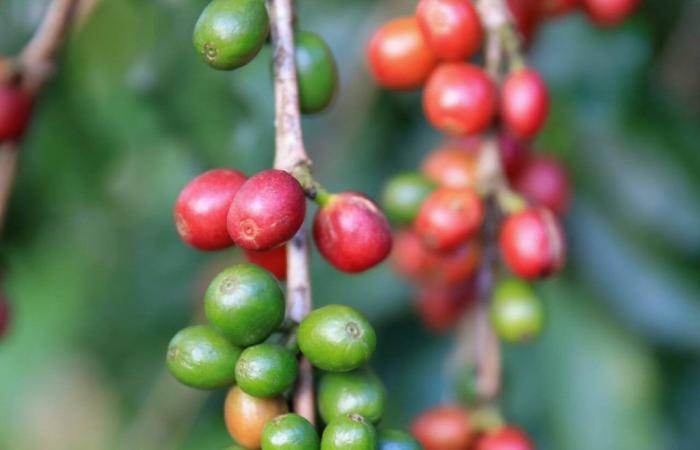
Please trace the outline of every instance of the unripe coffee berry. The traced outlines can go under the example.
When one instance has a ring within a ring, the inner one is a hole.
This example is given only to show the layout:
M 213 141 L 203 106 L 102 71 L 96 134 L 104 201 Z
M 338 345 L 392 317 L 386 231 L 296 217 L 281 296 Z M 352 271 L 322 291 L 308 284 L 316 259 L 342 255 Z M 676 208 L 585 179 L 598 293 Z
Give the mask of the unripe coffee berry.
M 287 246 L 283 245 L 269 250 L 256 251 L 252 250 L 244 250 L 245 257 L 249 262 L 257 265 L 267 270 L 274 275 L 277 279 L 282 281 L 286 280 L 287 274 Z
M 421 0 L 418 4 L 416 11 L 416 17 L 422 31 L 435 54 L 441 59 L 449 61 L 462 61 L 472 56 L 480 49 L 483 39 L 483 31 L 479 16 L 473 3 L 463 0 Z
M 14 141 L 22 137 L 30 119 L 33 104 L 31 96 L 17 86 L 4 85 L 0 85 L 0 142 L 7 141 Z
M 435 69 L 428 80 L 423 95 L 423 106 L 427 119 L 435 128 L 448 134 L 461 135 L 466 135 L 478 133 L 490 125 L 496 113 L 498 105 L 498 94 L 494 83 L 487 73 L 477 66 L 466 63 L 445 63 Z
M 283 294 L 275 278 L 267 271 L 253 264 L 240 264 L 225 270 L 215 277 L 205 292 L 204 305 L 207 319 L 231 341 L 237 345 L 244 347 L 264 341 L 282 322 L 285 312 L 285 303 Z
M 259 398 L 251 396 L 242 391 L 238 386 L 234 386 L 227 395 L 224 406 L 224 418 L 227 429 L 232 438 L 241 445 L 249 449 L 259 449 L 261 446 L 263 430 L 267 423 L 277 417 L 288 412 L 286 401 L 281 396 L 270 398 Z
M 379 432 L 378 441 L 378 450 L 424 450 L 423 448 L 417 440 L 407 433 L 400 430 L 389 429 L 387 430 L 383 430 Z
M 366 367 L 345 373 L 327 373 L 322 376 L 318 389 L 318 408 L 324 422 L 328 423 L 336 418 L 352 413 L 359 414 L 369 421 L 376 424 L 381 420 L 385 409 L 387 393 L 383 383 L 370 368 Z
M 467 241 L 477 233 L 483 221 L 484 211 L 482 200 L 476 192 L 470 189 L 460 189 L 440 188 L 431 194 L 423 204 L 416 220 L 415 229 L 429 247 L 439 251 L 448 251 L 456 248 Z
M 228 231 L 234 242 L 242 248 L 250 250 L 268 250 L 282 244 L 291 239 L 303 224 L 305 213 L 305 194 L 299 182 L 291 175 L 285 171 L 271 169 L 259 173 L 251 177 L 241 186 L 232 203 L 227 217 Z
M 266 8 L 263 0 L 214 0 L 204 9 L 195 26 L 193 40 L 195 48 L 207 64 L 216 69 L 225 70 L 230 70 L 243 66 L 253 59 L 259 52 L 266 40 L 269 32 L 269 20 Z
M 531 69 L 522 69 L 510 74 L 506 79 L 503 85 L 501 100 L 501 113 L 504 124 L 509 131 L 514 135 L 521 138 L 530 138 L 536 135 L 545 124 L 549 110 L 549 96 L 547 88 L 541 76 L 535 71 Z
M 391 231 L 386 217 L 373 202 L 361 194 L 350 192 L 332 195 L 324 205 L 320 207 L 315 216 L 313 226 L 313 237 L 320 253 L 329 263 L 339 270 L 351 273 L 357 273 L 370 269 L 384 260 L 390 252 L 392 245 Z
M 318 450 L 320 447 L 320 441 L 316 430 L 312 424 L 303 417 L 292 413 L 281 415 L 267 423 L 263 430 L 262 437 L 262 450 Z
M 567 172 L 563 165 L 554 158 L 541 156 L 531 158 L 523 168 L 514 182 L 515 189 L 535 204 L 543 206 L 560 216 L 567 212 L 571 199 L 571 192 Z
M 545 325 L 545 313 L 543 304 L 529 284 L 519 279 L 509 278 L 499 282 L 496 287 L 489 308 L 490 321 L 495 332 L 501 339 L 513 343 L 521 343 L 529 341 L 539 336 Z
M 334 56 L 326 43 L 318 34 L 302 31 L 295 36 L 295 56 L 299 94 L 299 102 L 301 111 L 306 114 L 319 112 L 327 108 L 335 96 L 337 89 L 337 71 Z
M 476 450 L 535 450 L 535 445 L 530 439 L 528 435 L 518 428 L 511 426 L 506 426 L 494 431 L 486 434 L 480 439 L 476 446 Z
M 393 20 L 385 24 L 373 34 L 369 42 L 367 52 L 371 71 L 378 84 L 388 89 L 401 90 L 411 90 L 420 88 L 425 82 L 437 63 L 436 57 L 426 40 L 414 17 L 401 17 Z
M 565 245 L 563 235 L 559 224 L 555 216 L 548 209 L 536 207 L 528 209 L 510 216 L 505 220 L 501 228 L 499 241 L 502 256 L 506 264 L 514 274 L 527 279 L 535 279 L 547 276 L 558 271 L 563 267 L 565 259 Z
M 216 169 L 204 173 L 196 177 L 185 186 L 178 197 L 174 210 L 174 217 L 178 233 L 185 242 L 194 247 L 203 250 L 217 250 L 232 246 L 233 242 L 227 230 L 227 215 L 234 197 L 246 179 L 244 174 L 236 170 Z
M 370 358 L 376 348 L 376 335 L 373 328 L 364 316 L 352 308 L 342 305 L 329 305 L 311 312 L 300 324 L 297 335 L 299 348 L 312 364 L 320 369 L 332 372 L 346 372 L 363 366 Z
M 603 26 L 616 26 L 624 20 L 638 8 L 640 0 L 583 0 L 583 5 L 586 12 L 592 21 L 598 25 Z
M 321 450 L 376 450 L 377 446 L 377 438 L 376 431 L 373 425 L 357 414 L 350 414 L 335 419 L 328 424 L 323 433 L 321 443 Z
M 235 367 L 236 382 L 241 389 L 248 394 L 257 397 L 272 397 L 282 394 L 293 385 L 296 380 L 298 372 L 298 365 L 295 355 L 285 347 L 269 343 L 263 343 L 246 348 L 241 354 Z
M 478 153 L 474 151 L 468 151 L 456 146 L 447 146 L 429 153 L 423 162 L 421 168 L 426 177 L 439 186 L 457 189 L 466 188 L 474 188 L 476 185 L 476 165 Z
M 441 406 L 425 412 L 415 419 L 411 427 L 411 432 L 423 446 L 424 450 L 463 450 L 469 448 L 472 442 L 474 437 L 469 416 L 466 411 L 457 406 Z
M 391 222 L 397 224 L 405 225 L 413 223 L 424 200 L 435 189 L 436 185 L 420 173 L 412 172 L 405 172 L 391 178 L 384 188 L 382 199 L 383 208 Z

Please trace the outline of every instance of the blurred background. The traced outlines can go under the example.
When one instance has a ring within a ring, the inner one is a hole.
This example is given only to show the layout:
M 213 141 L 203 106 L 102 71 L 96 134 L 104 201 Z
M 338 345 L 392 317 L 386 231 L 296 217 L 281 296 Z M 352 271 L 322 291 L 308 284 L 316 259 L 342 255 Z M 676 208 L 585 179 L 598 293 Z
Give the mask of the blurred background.
M 165 348 L 173 334 L 188 323 L 210 278 L 221 268 L 242 258 L 236 250 L 211 255 L 194 251 L 179 241 L 172 219 L 172 206 L 181 187 L 192 177 L 209 168 L 226 166 L 252 173 L 271 165 L 273 153 L 273 108 L 268 47 L 251 65 L 231 73 L 212 71 L 192 50 L 191 31 L 205 0 L 102 0 L 68 45 L 57 76 L 42 93 L 36 116 L 22 149 L 21 166 L 0 248 L 4 287 L 14 310 L 10 332 L 0 343 L 0 450 L 218 449 L 230 444 L 221 413 L 224 391 L 206 395 L 178 385 L 164 371 Z M 505 349 L 506 383 L 503 401 L 507 417 L 532 432 L 541 450 L 697 450 L 700 439 L 700 98 L 700 1 L 645 0 L 639 14 L 610 31 L 595 28 L 579 13 L 545 24 L 531 48 L 532 62 L 549 82 L 553 97 L 552 115 L 535 148 L 566 160 L 575 184 L 574 205 L 566 220 L 570 251 L 569 267 L 560 278 L 539 285 L 551 318 L 544 337 L 532 346 Z M 339 98 L 330 112 L 304 120 L 306 141 L 318 178 L 332 190 L 361 190 L 376 198 L 389 175 L 415 167 L 441 137 L 422 118 L 419 94 L 382 93 L 369 78 L 364 61 L 364 47 L 371 32 L 385 19 L 412 12 L 414 1 L 298 0 L 300 26 L 325 36 L 336 55 L 342 84 Z M 313 254 L 313 285 L 316 305 L 341 302 L 357 307 L 369 316 L 380 337 L 374 364 L 389 389 L 388 426 L 404 426 L 419 412 L 446 399 L 442 367 L 452 344 L 450 336 L 435 336 L 423 329 L 411 308 L 413 289 L 395 277 L 387 264 L 362 276 L 348 276 L 335 271 Z M 15 54 L 34 31 L 47 1 L 5 0 L 0 3 L 0 54 Z

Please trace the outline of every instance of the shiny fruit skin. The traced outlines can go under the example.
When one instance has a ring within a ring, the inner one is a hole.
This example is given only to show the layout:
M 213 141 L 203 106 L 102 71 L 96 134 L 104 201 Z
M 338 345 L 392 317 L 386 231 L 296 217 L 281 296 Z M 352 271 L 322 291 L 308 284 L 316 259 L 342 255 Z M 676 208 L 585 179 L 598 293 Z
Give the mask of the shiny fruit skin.
M 33 101 L 31 96 L 18 87 L 7 85 L 0 85 L 0 142 L 17 140 L 22 137 L 29 123 L 33 107 Z
M 452 329 L 458 322 L 463 313 L 475 300 L 473 284 L 471 280 L 467 280 L 462 283 L 452 286 L 447 286 L 436 284 L 429 284 L 422 286 L 419 291 L 418 300 L 416 306 L 419 318 L 426 327 L 436 333 L 443 333 Z
M 495 84 L 486 72 L 477 66 L 465 63 L 444 63 L 434 70 L 427 82 L 423 95 L 423 106 L 427 119 L 435 128 L 448 134 L 461 135 L 468 135 L 480 132 L 490 125 L 496 113 L 498 106 L 498 94 Z
M 224 406 L 224 418 L 227 429 L 232 438 L 241 445 L 249 449 L 259 449 L 261 445 L 263 429 L 268 422 L 277 417 L 288 412 L 288 408 L 284 398 L 280 396 L 272 398 L 259 398 L 251 396 L 242 391 L 238 386 L 234 386 L 228 392 Z
M 423 450 L 423 448 L 417 440 L 407 433 L 399 430 L 388 429 L 386 430 L 380 430 L 378 438 L 378 450 Z
M 317 368 L 331 372 L 346 372 L 360 367 L 368 361 L 376 347 L 376 333 L 365 317 L 354 309 L 343 305 L 329 305 L 312 311 L 300 324 L 297 336 L 300 350 L 309 360 Z
M 224 70 L 231 70 L 245 65 L 257 55 L 266 41 L 269 31 L 269 19 L 263 0 L 214 0 L 205 7 L 195 26 L 193 37 L 194 46 L 205 62 L 215 69 Z
M 553 17 L 564 15 L 574 11 L 581 5 L 581 0 L 539 0 L 539 13 L 544 16 Z
M 543 304 L 529 284 L 522 280 L 515 278 L 500 280 L 495 289 L 492 300 L 489 306 L 489 315 L 493 329 L 500 338 L 510 343 L 521 343 L 529 341 L 541 334 L 545 324 L 545 313 Z
M 377 83 L 385 88 L 395 90 L 412 90 L 420 88 L 425 82 L 437 64 L 437 60 L 435 55 L 425 39 L 414 17 L 401 17 L 388 22 L 378 29 L 370 39 L 367 50 L 370 69 Z
M 438 251 L 450 251 L 464 243 L 477 233 L 483 221 L 484 211 L 482 200 L 476 192 L 470 189 L 458 189 L 440 188 L 431 194 L 423 204 L 416 220 L 415 230 L 421 236 L 428 247 Z
M 522 141 L 514 137 L 507 133 L 501 133 L 498 140 L 499 144 L 499 152 L 505 173 L 511 182 L 517 176 L 528 161 L 530 153 L 529 147 Z
M 337 269 L 345 272 L 356 273 L 370 269 L 380 263 L 389 255 L 392 245 L 392 240 L 390 226 L 385 216 L 371 200 L 359 193 L 348 192 L 332 195 L 325 205 L 321 206 L 315 216 L 313 226 L 313 237 L 319 251 L 326 260 Z
M 470 419 L 466 411 L 456 406 L 443 406 L 434 408 L 425 412 L 415 419 L 411 427 L 411 432 L 423 446 L 425 450 L 464 450 L 469 448 L 472 442 L 474 437 L 470 422 Z
M 545 208 L 534 207 L 509 216 L 502 225 L 499 239 L 501 254 L 508 268 L 516 275 L 528 279 L 538 279 L 557 272 L 563 267 L 565 259 L 565 245 L 563 235 L 559 224 L 552 212 Z
M 430 46 L 439 59 L 450 61 L 462 61 L 474 55 L 481 47 L 483 40 L 483 30 L 479 16 L 473 3 L 465 0 L 421 0 L 418 4 L 416 11 L 416 17 L 419 25 Z
M 291 351 L 282 346 L 269 343 L 262 343 L 244 349 L 239 358 L 235 368 L 236 382 L 245 393 L 258 397 L 273 397 L 281 394 L 294 385 L 298 374 L 298 365 L 296 357 Z
M 246 179 L 245 175 L 239 171 L 226 169 L 214 169 L 201 174 L 189 182 L 183 189 L 179 195 L 174 208 L 174 217 L 178 233 L 183 240 L 190 245 L 201 250 L 220 250 L 234 245 L 232 240 L 227 230 L 227 215 L 234 197 Z
M 291 175 L 285 171 L 270 169 L 261 172 L 251 177 L 241 186 L 232 203 L 227 218 L 228 232 L 235 243 L 246 250 L 268 250 L 280 245 L 291 239 L 301 226 L 304 220 L 306 204 L 304 191 L 298 181 Z
M 236 362 L 241 354 L 241 350 L 229 342 L 211 327 L 199 325 L 183 329 L 174 336 L 169 345 L 166 362 L 171 373 L 182 383 L 192 387 L 203 389 L 215 389 L 234 383 Z
M 513 184 L 516 190 L 534 203 L 548 208 L 557 215 L 562 216 L 567 212 L 571 199 L 571 193 L 567 171 L 559 161 L 550 157 L 539 156 L 531 158 L 523 168 Z
M 457 189 L 466 188 L 475 188 L 476 184 L 476 164 L 478 155 L 477 152 L 466 151 L 456 146 L 445 146 L 429 153 L 424 160 L 421 167 L 422 171 L 428 179 L 440 186 Z
M 0 291 L 0 338 L 4 336 L 8 329 L 10 324 L 11 319 L 11 315 L 9 303 L 6 297 Z
M 617 25 L 626 19 L 630 15 L 635 12 L 639 5 L 640 0 L 583 0 L 583 5 L 586 12 L 592 21 L 599 26 L 609 27 Z
M 366 367 L 344 373 L 327 373 L 322 376 L 318 389 L 318 406 L 320 414 L 324 421 L 328 423 L 337 418 L 352 413 L 362 415 L 366 420 L 376 424 L 381 420 L 386 406 L 387 394 L 385 386 L 376 374 L 370 368 Z
M 245 263 L 228 268 L 215 277 L 205 292 L 205 313 L 208 320 L 225 336 L 234 344 L 244 347 L 262 342 L 274 331 L 278 328 L 284 318 L 285 310 L 285 302 L 283 294 L 275 278 L 267 271 L 255 265 Z
M 501 111 L 502 119 L 506 127 L 513 135 L 523 139 L 535 136 L 545 124 L 549 111 L 549 96 L 547 87 L 540 75 L 532 69 L 522 69 L 510 74 L 506 79 L 502 89 L 501 104 Z
M 301 31 L 296 36 L 295 56 L 299 94 L 299 102 L 302 113 L 307 114 L 319 112 L 327 108 L 333 100 L 336 94 L 338 82 L 338 77 L 335 59 L 331 50 L 323 39 L 317 34 L 306 31 Z
M 498 430 L 487 434 L 481 438 L 476 446 L 476 450 L 535 450 L 535 446 L 527 434 L 518 428 L 511 426 L 505 426 Z
M 321 450 L 376 450 L 377 446 L 377 435 L 374 426 L 358 414 L 350 414 L 335 419 L 328 424 L 323 433 L 321 443 Z
M 287 272 L 287 247 L 284 245 L 268 250 L 259 251 L 249 250 L 244 250 L 245 256 L 248 262 L 255 264 L 271 272 L 278 280 L 282 281 L 286 280 Z
M 421 174 L 416 172 L 405 172 L 392 177 L 385 186 L 382 197 L 382 204 L 388 218 L 393 224 L 406 225 L 413 223 L 424 200 L 436 188 L 435 184 Z
M 275 418 L 265 425 L 262 435 L 262 450 L 318 450 L 320 447 L 320 441 L 316 430 L 312 424 L 303 417 L 293 413 L 289 413 Z

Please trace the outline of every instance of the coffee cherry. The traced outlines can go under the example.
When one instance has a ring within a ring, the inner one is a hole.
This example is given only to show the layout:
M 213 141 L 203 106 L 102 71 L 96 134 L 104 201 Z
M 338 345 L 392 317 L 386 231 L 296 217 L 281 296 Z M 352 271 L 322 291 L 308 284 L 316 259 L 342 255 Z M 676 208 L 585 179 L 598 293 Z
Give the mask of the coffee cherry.
M 434 70 L 427 82 L 423 95 L 423 106 L 427 119 L 435 128 L 449 134 L 460 135 L 474 134 L 484 130 L 492 122 L 498 107 L 498 94 L 494 83 L 486 72 L 477 66 L 465 63 L 445 63 Z
M 501 133 L 499 137 L 499 151 L 504 170 L 509 180 L 513 180 L 519 173 L 528 160 L 530 151 L 528 147 L 525 143 L 506 133 Z
M 431 253 L 426 247 L 421 237 L 412 230 L 403 230 L 396 233 L 394 240 L 394 244 L 391 256 L 391 261 L 394 268 L 399 274 L 410 280 L 428 278 L 434 270 L 434 265 L 435 261 Z
M 234 382 L 236 362 L 241 354 L 241 350 L 232 344 L 210 327 L 201 325 L 186 328 L 177 333 L 170 342 L 166 360 L 168 368 L 173 375 L 182 383 L 192 387 L 203 389 L 212 389 L 227 386 Z
M 360 367 L 368 361 L 376 347 L 376 334 L 369 322 L 357 311 L 352 308 L 341 305 L 328 305 L 312 312 L 301 322 L 297 336 L 300 349 L 313 365 L 323 370 L 334 372 L 346 372 Z
M 570 205 L 571 195 L 567 172 L 561 163 L 554 158 L 543 156 L 531 158 L 515 180 L 514 186 L 517 191 L 536 204 L 546 207 L 558 215 L 565 215 Z
M 475 299 L 473 285 L 469 280 L 454 286 L 434 285 L 429 284 L 421 287 L 416 306 L 421 322 L 429 329 L 437 333 L 443 333 L 450 330 L 456 325 L 465 309 L 471 305 Z
M 435 184 L 419 173 L 413 172 L 405 172 L 391 178 L 384 188 L 382 199 L 383 208 L 391 222 L 397 224 L 412 224 L 425 198 L 435 189 Z
M 555 273 L 563 267 L 565 258 L 565 244 L 561 229 L 554 215 L 548 210 L 544 208 L 530 208 L 509 216 L 502 225 L 500 236 L 500 248 L 503 259 L 512 272 L 521 277 L 528 279 L 536 279 Z
M 335 419 L 328 424 L 323 433 L 321 443 L 321 450 L 376 450 L 377 446 L 377 438 L 376 431 L 373 425 L 364 419 L 361 415 L 355 414 L 350 414 Z
M 225 70 L 231 70 L 245 65 L 256 56 L 266 41 L 269 30 L 269 19 L 263 0 L 213 0 L 203 11 L 195 26 L 193 38 L 194 47 L 208 65 L 216 69 Z
M 299 94 L 299 100 L 301 111 L 306 114 L 315 113 L 326 109 L 330 104 L 335 96 L 337 89 L 337 70 L 334 56 L 326 43 L 319 35 L 305 31 L 296 34 L 295 45 L 295 56 Z
M 359 414 L 369 421 L 377 424 L 381 419 L 385 409 L 387 393 L 383 383 L 375 373 L 369 368 L 366 367 L 345 373 L 327 373 L 322 376 L 318 390 L 318 407 L 322 418 L 327 423 L 339 417 L 352 413 Z
M 526 342 L 538 336 L 543 331 L 545 320 L 545 311 L 542 303 L 533 290 L 526 282 L 515 278 L 509 278 L 499 282 L 494 291 L 489 311 L 491 323 L 496 334 L 503 340 L 514 343 Z
M 287 272 L 287 249 L 286 244 L 269 250 L 258 251 L 250 250 L 244 250 L 245 257 L 249 262 L 257 265 L 271 272 L 277 279 L 282 281 L 286 280 Z
M 537 1 L 531 0 L 507 0 L 507 4 L 515 22 L 516 27 L 522 36 L 526 44 L 529 44 L 534 38 L 538 28 L 541 19 Z
M 423 446 L 425 450 L 463 450 L 469 448 L 473 439 L 473 433 L 469 417 L 466 411 L 456 406 L 442 406 L 427 411 L 420 415 L 413 423 L 411 427 L 411 432 Z
M 549 96 L 547 88 L 540 75 L 532 69 L 523 69 L 509 75 L 503 85 L 501 105 L 502 119 L 507 129 L 514 135 L 521 138 L 530 138 L 537 134 L 545 123 L 549 112 Z
M 481 259 L 481 246 L 478 241 L 474 240 L 465 243 L 452 250 L 445 252 L 431 252 L 431 256 L 435 260 L 430 280 L 443 285 L 450 286 L 461 283 L 469 278 L 474 274 Z
M 233 242 L 227 230 L 227 215 L 234 197 L 246 179 L 244 174 L 236 170 L 216 169 L 204 173 L 196 177 L 185 186 L 178 197 L 174 210 L 174 217 L 179 235 L 185 242 L 194 247 L 203 250 L 217 250 L 232 246 Z
M 516 427 L 510 426 L 505 426 L 494 432 L 488 433 L 480 439 L 476 446 L 476 450 L 535 450 L 535 446 L 526 433 Z
M 468 188 L 475 188 L 476 184 L 476 174 L 477 152 L 471 151 L 466 151 L 459 147 L 455 146 L 447 146 L 434 151 L 428 154 L 422 164 L 422 171 L 428 179 L 440 186 L 457 189 Z
M 303 224 L 305 213 L 305 194 L 299 182 L 287 172 L 279 170 L 271 169 L 259 173 L 251 177 L 241 186 L 232 203 L 227 217 L 228 231 L 234 242 L 242 248 L 250 250 L 269 250 L 291 239 Z
M 283 397 L 261 398 L 254 397 L 247 394 L 236 385 L 229 390 L 224 405 L 224 418 L 227 429 L 232 438 L 241 445 L 249 449 L 259 449 L 261 445 L 263 429 L 268 422 L 277 417 L 288 412 L 288 407 Z
M 460 189 L 440 188 L 431 194 L 423 204 L 416 220 L 415 229 L 429 247 L 439 251 L 447 251 L 455 249 L 477 233 L 483 221 L 484 215 L 484 208 L 481 199 L 476 192 L 470 189 Z
M 330 196 L 329 200 L 317 211 L 313 225 L 313 237 L 319 251 L 326 260 L 337 269 L 345 272 L 356 273 L 370 269 L 384 260 L 390 252 L 392 244 L 391 231 L 386 218 L 373 202 L 361 194 L 349 192 Z
M 436 57 L 423 35 L 414 17 L 401 17 L 393 20 L 385 24 L 373 34 L 369 42 L 367 52 L 371 71 L 378 84 L 388 89 L 401 90 L 411 90 L 420 88 L 425 82 L 437 63 Z
M 244 349 L 238 360 L 235 370 L 236 383 L 245 393 L 258 397 L 273 397 L 281 394 L 291 387 L 296 380 L 298 372 L 298 365 L 295 355 L 289 350 L 283 346 L 267 343 L 263 343 Z
M 379 432 L 378 441 L 378 450 L 423 450 L 423 448 L 417 440 L 407 433 L 399 430 L 387 429 L 389 430 L 383 430 Z
M 630 15 L 635 12 L 639 5 L 640 0 L 583 0 L 583 5 L 586 12 L 591 20 L 598 25 L 608 27 L 617 25 L 626 19 Z
M 284 318 L 285 308 L 284 296 L 275 278 L 267 271 L 252 264 L 239 264 L 225 270 L 215 277 L 205 292 L 205 312 L 207 319 L 227 337 L 233 343 L 243 347 L 262 342 L 274 331 L 278 328 Z
M 279 416 L 267 423 L 263 430 L 262 437 L 262 450 L 318 450 L 320 446 L 319 438 L 315 428 L 308 420 L 296 414 L 291 413 Z
M 6 297 L 0 291 L 0 339 L 4 336 L 8 329 L 10 324 L 11 315 L 10 314 L 10 308 L 9 303 Z
M 483 31 L 479 17 L 475 7 L 471 2 L 463 0 L 421 0 L 418 4 L 416 11 L 416 17 L 420 27 L 435 54 L 441 59 L 449 61 L 461 61 L 467 59 L 476 53 L 482 45 L 483 37 Z
M 539 0 L 539 13 L 544 16 L 554 17 L 563 15 L 572 12 L 580 6 L 582 0 Z
M 32 110 L 32 97 L 24 91 L 18 87 L 7 85 L 0 85 L 0 142 L 7 141 L 13 141 L 21 138 L 29 122 Z

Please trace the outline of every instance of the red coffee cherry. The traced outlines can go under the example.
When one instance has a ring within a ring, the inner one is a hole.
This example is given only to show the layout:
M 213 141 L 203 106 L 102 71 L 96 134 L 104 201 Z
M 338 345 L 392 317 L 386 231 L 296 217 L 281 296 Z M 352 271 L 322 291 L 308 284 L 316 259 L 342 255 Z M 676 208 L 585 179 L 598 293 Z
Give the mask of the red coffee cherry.
M 415 419 L 411 426 L 411 432 L 426 450 L 464 450 L 470 447 L 474 436 L 468 413 L 464 410 L 457 406 L 444 406 L 434 408 L 425 412 Z
M 514 135 L 521 138 L 530 138 L 537 134 L 545 123 L 549 112 L 549 95 L 546 85 L 540 75 L 532 69 L 523 69 L 509 75 L 502 88 L 501 111 L 503 121 L 508 130 Z
M 474 188 L 476 184 L 476 171 L 477 153 L 472 151 L 465 150 L 456 146 L 449 146 L 440 148 L 428 154 L 422 164 L 422 171 L 427 178 L 442 187 L 446 187 L 458 189 L 463 188 Z
M 565 214 L 569 207 L 571 196 L 569 181 L 566 170 L 560 162 L 553 158 L 544 156 L 532 157 L 519 174 L 514 183 L 515 189 L 534 203 L 548 208 L 556 214 L 561 216 Z
M 448 252 L 432 252 L 431 256 L 434 261 L 431 278 L 434 282 L 449 286 L 465 281 L 475 274 L 476 270 L 481 259 L 481 246 L 478 241 L 474 240 L 461 245 L 455 249 Z
M 579 7 L 581 3 L 581 0 L 539 0 L 539 13 L 544 16 L 552 17 L 564 15 L 573 11 Z
M 303 224 L 305 213 L 305 194 L 299 182 L 287 172 L 279 170 L 271 169 L 259 173 L 251 177 L 241 186 L 232 203 L 229 211 L 227 220 L 229 233 L 234 242 L 242 248 L 250 250 L 269 250 L 291 239 Z
M 319 209 L 314 219 L 313 230 L 313 236 L 320 253 L 332 265 L 339 270 L 351 273 L 361 272 L 371 268 L 383 261 L 390 253 L 392 246 L 391 232 L 387 219 L 375 204 L 363 195 L 358 193 L 348 192 L 331 196 L 327 203 Z
M 438 129 L 449 134 L 464 135 L 477 133 L 485 129 L 492 122 L 498 106 L 498 94 L 494 83 L 487 73 L 479 67 L 465 63 L 445 63 L 434 70 L 427 83 L 423 96 L 423 105 L 426 116 L 430 123 Z
M 484 216 L 484 208 L 481 199 L 473 189 L 460 189 L 440 188 L 432 193 L 426 200 L 420 210 L 415 225 L 416 231 L 430 248 L 440 251 L 447 251 L 455 249 L 476 234 L 482 224 Z
M 630 15 L 635 12 L 641 0 L 583 0 L 583 5 L 587 14 L 594 23 L 601 26 L 613 26 L 617 25 L 626 19 Z
M 449 61 L 461 61 L 467 59 L 476 53 L 482 45 L 483 37 L 483 31 L 479 16 L 474 6 L 471 2 L 463 0 L 421 0 L 418 4 L 416 11 L 416 19 L 429 44 L 438 58 Z
M 236 194 L 245 181 L 247 177 L 239 171 L 226 169 L 216 169 L 204 173 L 191 180 L 183 189 L 177 199 L 174 210 L 174 217 L 178 233 L 185 242 L 194 247 L 203 250 L 218 250 L 232 246 L 233 242 L 227 230 L 227 215 L 232 202 Z
M 527 162 L 529 158 L 530 151 L 528 145 L 507 133 L 501 133 L 499 137 L 499 150 L 503 166 L 505 173 L 509 180 L 513 180 Z
M 529 44 L 534 38 L 540 23 L 540 16 L 538 8 L 537 1 L 533 0 L 507 0 L 507 5 L 510 10 L 518 30 L 527 44 Z
M 503 259 L 513 273 L 523 278 L 530 279 L 535 279 L 547 276 L 558 271 L 563 267 L 565 259 L 565 245 L 563 235 L 555 216 L 547 209 L 539 207 L 534 207 L 509 216 L 502 225 L 500 236 L 500 248 Z
M 248 261 L 261 267 L 262 267 L 272 273 L 277 279 L 282 281 L 286 280 L 287 272 L 287 249 L 286 244 L 272 249 L 262 251 L 244 250 L 245 256 Z
M 480 439 L 476 446 L 476 450 L 535 450 L 535 446 L 527 434 L 518 428 L 511 426 L 505 426 L 494 432 L 487 434 Z
M 10 321 L 10 310 L 9 303 L 7 299 L 1 291 L 0 294 L 0 338 L 5 335 L 9 327 Z
M 418 234 L 411 230 L 404 230 L 397 232 L 394 236 L 394 243 L 391 255 L 391 261 L 394 268 L 400 275 L 408 279 L 426 279 L 432 271 L 434 266 L 434 260 L 430 252 L 425 246 L 422 239 Z
M 32 97 L 24 91 L 18 87 L 7 85 L 0 85 L 0 142 L 5 141 L 13 141 L 22 137 L 30 119 L 32 108 Z
M 373 34 L 369 42 L 367 51 L 371 71 L 378 84 L 388 89 L 401 90 L 411 90 L 420 88 L 425 82 L 437 63 L 436 57 L 420 30 L 415 17 L 400 17 L 385 24 Z
M 457 323 L 462 316 L 462 313 L 473 303 L 475 299 L 473 283 L 467 281 L 454 286 L 428 285 L 422 286 L 420 289 L 416 306 L 417 311 L 422 323 L 429 329 L 437 333 L 442 333 L 451 330 Z

